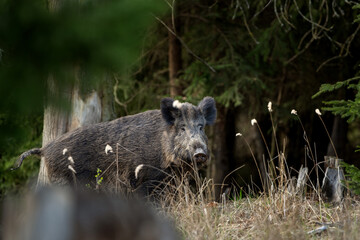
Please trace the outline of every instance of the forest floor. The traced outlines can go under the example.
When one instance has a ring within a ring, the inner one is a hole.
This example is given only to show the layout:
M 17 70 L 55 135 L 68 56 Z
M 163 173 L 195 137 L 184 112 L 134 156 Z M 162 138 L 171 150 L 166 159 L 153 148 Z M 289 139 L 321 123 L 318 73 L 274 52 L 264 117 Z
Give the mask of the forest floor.
M 231 193 L 225 190 L 220 200 L 215 203 L 213 195 L 214 186 L 210 180 L 198 180 L 198 184 L 190 186 L 184 178 L 175 185 L 168 185 L 172 191 L 162 190 L 162 198 L 154 204 L 160 215 L 171 219 L 183 239 L 195 240 L 200 239 L 215 240 L 230 239 L 333 239 L 360 239 L 360 197 L 345 195 L 341 202 L 333 203 L 325 202 L 322 197 L 321 190 L 317 190 L 307 185 L 300 190 L 295 187 L 292 181 L 285 181 L 281 184 L 275 184 L 265 193 L 253 193 L 249 195 L 243 192 Z M 23 214 L 16 202 L 12 205 L 18 210 L 18 214 Z M 89 211 L 88 216 L 93 216 L 94 210 L 83 207 Z M 58 203 L 56 202 L 51 206 L 58 210 Z M 128 219 L 127 215 L 121 215 L 120 219 Z M 11 218 L 16 219 L 16 210 Z M 55 200 L 49 197 L 42 200 L 50 200 Z M 109 206 L 105 206 L 105 209 L 113 209 Z M 102 220 L 93 218 L 93 222 Z M 7 223 L 7 227 L 16 226 Z M 41 208 L 42 202 L 36 204 Z M 141 215 L 135 211 L 134 216 Z M 0 240 L 2 227 L 0 223 Z M 123 203 L 120 208 L 128 205 Z M 32 206 L 26 204 L 22 207 Z M 37 215 L 29 215 L 35 218 Z M 29 209 L 36 209 L 36 206 Z M 133 215 L 129 219 L 134 219 Z M 16 227 L 16 231 L 20 228 Z
M 200 194 L 194 194 L 184 191 L 184 195 L 176 200 L 172 201 L 167 205 L 165 205 L 160 209 L 172 218 L 185 239 L 305 239 L 360 239 L 360 198 L 347 196 L 339 203 L 325 203 L 315 191 L 310 191 L 313 193 L 301 194 L 285 186 L 266 194 L 261 194 L 255 197 L 247 196 L 239 197 L 234 200 L 227 200 L 223 199 L 222 203 L 208 201 Z

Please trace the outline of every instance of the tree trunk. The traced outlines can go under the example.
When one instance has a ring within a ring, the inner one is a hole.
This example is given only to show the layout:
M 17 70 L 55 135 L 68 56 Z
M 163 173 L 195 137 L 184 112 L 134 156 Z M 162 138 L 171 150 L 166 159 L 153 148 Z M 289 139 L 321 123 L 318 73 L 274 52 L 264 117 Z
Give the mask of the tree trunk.
M 51 105 L 46 105 L 44 112 L 43 139 L 42 146 L 44 146 L 59 136 L 67 132 L 83 126 L 109 120 L 114 117 L 113 110 L 113 106 L 112 89 L 113 85 L 111 80 L 108 76 L 104 76 L 104 80 L 95 92 L 94 90 L 84 95 L 86 96 L 81 96 L 79 87 L 78 86 L 81 81 L 86 81 L 86 79 L 80 79 L 81 73 L 80 75 L 81 68 L 74 66 L 74 72 L 76 84 L 66 92 L 64 98 L 68 101 L 71 101 L 71 108 L 70 112 L 63 110 L 61 110 Z M 49 184 L 50 183 L 46 165 L 43 156 L 41 160 L 37 184 L 38 187 Z M 49 90 L 48 90 L 50 94 L 58 95 L 58 90 L 55 80 L 51 75 L 48 80 Z M 49 11 L 54 12 L 60 7 L 64 0 L 48 0 Z
M 168 51 L 169 73 L 170 95 L 172 97 L 182 95 L 182 91 L 180 83 L 178 79 L 179 74 L 182 68 L 181 45 L 180 41 L 174 35 L 174 34 L 169 31 L 168 32 L 169 47 Z M 177 34 L 179 33 L 179 19 L 175 16 L 177 7 L 175 6 L 178 4 L 174 4 L 174 15 L 172 19 L 174 20 L 170 21 L 169 27 L 170 26 L 172 26 L 172 31 Z
M 345 186 L 344 187 L 343 182 L 345 179 L 344 172 L 340 163 L 344 160 L 331 156 L 326 156 L 324 157 L 325 161 L 325 175 L 323 179 L 322 188 L 322 195 L 325 201 L 333 202 L 338 203 L 343 199 Z
M 346 149 L 347 135 L 347 125 L 346 120 L 342 118 L 339 116 L 335 116 L 331 132 L 331 140 L 332 138 L 333 145 L 329 142 L 326 155 L 330 156 L 334 156 L 336 155 L 334 150 L 334 146 L 336 148 L 336 152 L 338 156 L 339 157 L 344 156 Z
M 222 186 L 223 181 L 229 169 L 229 159 L 230 157 L 229 148 L 227 145 L 227 123 L 226 119 L 227 113 L 227 109 L 222 106 L 217 106 L 217 118 L 216 123 L 212 129 L 213 133 L 211 134 L 213 137 L 211 147 L 213 155 L 213 158 L 211 162 L 210 176 L 213 180 L 215 187 L 215 199 L 219 200 L 221 193 L 227 188 L 224 186 Z
M 68 131 L 68 113 L 64 111 L 59 110 L 52 106 L 50 105 L 45 107 L 44 114 L 43 136 L 42 141 L 42 146 L 44 146 L 58 136 Z M 41 157 L 40 168 L 37 183 L 37 187 L 41 187 L 50 183 L 46 166 L 45 161 L 43 157 Z M 51 75 L 48 80 L 49 90 L 48 88 L 49 94 L 55 94 L 56 90 L 55 81 Z M 69 100 L 69 96 L 68 97 Z
M 252 182 L 259 186 L 263 188 L 264 192 L 268 188 L 269 184 L 269 180 L 267 172 L 268 160 L 266 159 L 264 154 L 266 150 L 260 133 L 257 126 L 251 126 L 249 117 L 248 112 L 251 111 L 247 108 L 239 107 L 235 109 L 234 123 L 236 131 L 233 132 L 239 132 L 243 135 L 236 138 L 234 144 L 235 144 L 233 154 L 234 162 L 234 166 L 230 169 L 234 169 L 243 165 L 243 168 L 236 172 L 232 176 L 237 182 L 242 184 Z

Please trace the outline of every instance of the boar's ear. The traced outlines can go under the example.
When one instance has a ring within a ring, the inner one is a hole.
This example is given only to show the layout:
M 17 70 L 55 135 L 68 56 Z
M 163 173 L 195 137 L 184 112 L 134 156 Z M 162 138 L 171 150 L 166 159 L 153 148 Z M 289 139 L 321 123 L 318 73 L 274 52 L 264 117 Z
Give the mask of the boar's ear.
M 211 125 L 215 123 L 217 111 L 216 109 L 215 100 L 211 97 L 205 97 L 198 105 L 199 108 L 204 115 L 206 122 L 207 125 Z
M 163 98 L 161 101 L 161 111 L 163 119 L 168 123 L 166 124 L 173 125 L 175 121 L 175 119 L 178 115 L 179 117 L 180 112 L 178 108 L 174 107 L 174 100 L 171 98 Z

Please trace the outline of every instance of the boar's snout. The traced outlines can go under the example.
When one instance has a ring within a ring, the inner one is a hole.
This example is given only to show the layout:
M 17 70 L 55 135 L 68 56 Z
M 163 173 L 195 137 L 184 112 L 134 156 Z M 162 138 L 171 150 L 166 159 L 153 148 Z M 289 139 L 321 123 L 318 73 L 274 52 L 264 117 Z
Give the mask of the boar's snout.
M 198 147 L 195 151 L 194 155 L 193 156 L 194 160 L 198 163 L 203 163 L 207 161 L 208 157 L 204 151 L 203 149 L 199 148 Z

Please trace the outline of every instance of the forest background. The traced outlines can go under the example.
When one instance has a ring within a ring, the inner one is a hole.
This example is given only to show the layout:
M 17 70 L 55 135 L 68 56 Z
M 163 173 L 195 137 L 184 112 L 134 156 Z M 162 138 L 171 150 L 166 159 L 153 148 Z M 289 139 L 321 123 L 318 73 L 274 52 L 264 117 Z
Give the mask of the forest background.
M 213 96 L 217 101 L 218 117 L 216 124 L 207 130 L 212 151 L 211 161 L 202 174 L 219 183 L 231 172 L 226 181 L 230 186 L 243 187 L 251 181 L 259 182 L 259 175 L 248 147 L 235 133 L 240 132 L 249 143 L 259 163 L 267 157 L 265 141 L 269 146 L 269 152 L 274 153 L 278 141 L 294 174 L 303 165 L 311 165 L 302 128 L 296 116 L 289 114 L 295 108 L 306 130 L 306 136 L 316 152 L 317 162 L 323 161 L 323 155 L 335 155 L 325 129 L 314 111 L 317 107 L 322 109 L 323 119 L 330 133 L 339 157 L 352 164 L 359 165 L 356 146 L 360 145 L 359 96 L 360 23 L 359 18 L 360 4 L 355 1 L 335 1 L 331 0 L 313 1 L 249 1 L 245 0 L 219 1 L 200 0 L 196 1 L 54 1 L 2 1 L 0 9 L 0 134 L 0 198 L 10 192 L 18 192 L 37 177 L 40 161 L 35 158 L 26 160 L 20 170 L 10 171 L 19 155 L 26 150 L 41 146 L 46 106 L 53 106 L 61 112 L 71 113 L 72 99 L 68 97 L 71 88 L 78 85 L 81 98 L 85 99 L 96 90 L 103 104 L 107 106 L 99 121 L 107 120 L 159 107 L 160 98 L 167 96 L 194 103 L 206 96 Z M 272 119 L 275 124 L 277 142 L 274 138 L 267 105 L 270 100 L 273 105 Z M 249 123 L 255 117 L 264 134 L 264 141 L 256 127 Z M 52 85 L 53 80 L 56 91 L 48 92 Z M 338 113 L 342 118 L 324 110 Z M 322 94 L 313 97 L 320 89 Z

